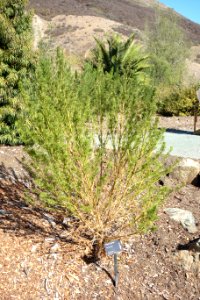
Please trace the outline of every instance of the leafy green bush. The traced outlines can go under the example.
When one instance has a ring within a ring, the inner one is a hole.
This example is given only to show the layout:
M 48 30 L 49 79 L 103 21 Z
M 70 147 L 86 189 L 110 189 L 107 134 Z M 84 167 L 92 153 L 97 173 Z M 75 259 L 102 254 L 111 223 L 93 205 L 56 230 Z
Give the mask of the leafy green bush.
M 132 234 L 146 231 L 153 228 L 158 206 L 165 198 L 168 189 L 157 184 L 160 178 L 167 172 L 160 158 L 164 148 L 162 141 L 163 132 L 158 129 L 157 122 L 154 117 L 156 106 L 154 100 L 154 91 L 146 85 L 138 86 L 133 78 L 123 75 L 115 76 L 111 73 L 105 73 L 100 67 L 96 70 L 88 66 L 82 74 L 72 74 L 67 65 L 62 55 L 59 51 L 55 60 L 44 57 L 40 60 L 36 73 L 36 78 L 29 89 L 24 86 L 23 95 L 24 101 L 24 115 L 18 124 L 20 132 L 26 145 L 26 149 L 31 158 L 31 162 L 28 166 L 33 175 L 35 191 L 41 202 L 52 208 L 59 206 L 63 207 L 71 214 L 77 218 L 78 225 L 74 232 L 74 238 L 78 236 L 77 241 L 87 243 L 88 239 L 91 246 L 97 245 L 99 250 L 105 241 L 118 238 L 123 239 Z
M 172 92 L 169 91 L 167 96 L 165 97 L 164 98 L 162 94 L 162 102 L 160 102 L 159 112 L 163 115 L 170 116 L 185 116 L 194 115 L 194 110 L 195 106 L 198 102 L 196 92 L 200 86 L 194 85 L 191 86 L 187 87 L 178 87 L 174 88 Z M 200 109 L 199 112 L 200 114 Z
M 30 72 L 33 68 L 34 64 L 31 49 L 31 14 L 26 12 L 25 11 L 25 5 L 27 1 L 23 0 L 0 0 L 0 143 L 7 144 L 16 144 L 20 143 L 19 133 L 16 130 L 16 120 L 21 109 L 21 105 L 19 97 L 19 84 L 21 79 L 27 76 L 30 76 Z

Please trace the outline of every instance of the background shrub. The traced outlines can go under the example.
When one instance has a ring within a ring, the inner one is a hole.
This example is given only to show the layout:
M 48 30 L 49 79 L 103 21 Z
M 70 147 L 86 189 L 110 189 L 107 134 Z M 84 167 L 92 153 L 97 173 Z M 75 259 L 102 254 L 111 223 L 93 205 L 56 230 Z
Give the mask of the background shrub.
M 155 25 L 153 29 L 146 32 L 147 38 L 146 43 L 147 51 L 150 56 L 150 58 L 152 69 L 151 75 L 155 86 L 173 86 L 181 83 L 183 78 L 183 73 L 185 69 L 185 62 L 188 55 L 188 43 L 183 33 L 181 28 L 178 23 L 179 20 L 176 14 L 170 9 L 166 10 L 158 9 L 156 11 L 156 20 Z
M 163 97 L 163 94 L 162 96 L 163 100 L 160 104 L 159 111 L 162 115 L 171 116 L 193 116 L 195 107 L 198 103 L 196 92 L 200 86 L 196 85 L 191 85 L 193 86 L 184 87 L 184 86 L 175 88 L 171 91 L 169 91 L 167 96 Z M 200 110 L 199 108 L 199 112 L 200 114 Z

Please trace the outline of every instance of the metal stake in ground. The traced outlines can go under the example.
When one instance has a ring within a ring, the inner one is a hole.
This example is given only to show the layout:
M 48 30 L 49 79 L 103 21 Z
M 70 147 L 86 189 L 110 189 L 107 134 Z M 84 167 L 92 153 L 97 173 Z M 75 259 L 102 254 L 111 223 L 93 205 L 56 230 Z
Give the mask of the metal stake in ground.
M 200 89 L 198 89 L 196 93 L 197 94 L 197 98 L 199 103 L 196 103 L 194 109 L 194 134 L 196 132 L 197 118 L 198 114 L 198 110 L 200 102 Z
M 117 259 L 117 255 L 115 252 L 114 257 L 114 273 L 115 283 L 115 287 L 117 287 L 118 283 L 119 274 L 118 269 Z
M 117 258 L 117 254 L 121 252 L 122 250 L 122 246 L 120 241 L 119 240 L 115 240 L 117 241 L 114 241 L 107 243 L 104 245 L 105 249 L 107 255 L 114 255 L 114 284 L 116 288 L 118 284 L 119 275 L 118 268 Z

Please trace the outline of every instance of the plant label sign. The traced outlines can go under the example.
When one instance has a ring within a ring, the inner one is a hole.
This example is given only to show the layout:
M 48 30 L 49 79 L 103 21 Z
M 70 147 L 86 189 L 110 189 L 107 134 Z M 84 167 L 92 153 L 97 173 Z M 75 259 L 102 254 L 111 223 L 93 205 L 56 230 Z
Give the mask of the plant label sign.
M 196 92 L 199 103 L 200 103 L 200 89 L 198 89 L 197 92 Z
M 120 241 L 118 240 L 117 240 L 104 244 L 105 250 L 107 255 L 111 256 L 111 255 L 120 253 L 122 250 L 122 246 Z
M 105 250 L 107 255 L 112 256 L 110 255 L 114 255 L 114 284 L 115 288 L 117 288 L 118 282 L 119 273 L 118 271 L 117 254 L 121 252 L 122 250 L 122 246 L 120 241 L 118 240 L 117 240 L 104 244 Z

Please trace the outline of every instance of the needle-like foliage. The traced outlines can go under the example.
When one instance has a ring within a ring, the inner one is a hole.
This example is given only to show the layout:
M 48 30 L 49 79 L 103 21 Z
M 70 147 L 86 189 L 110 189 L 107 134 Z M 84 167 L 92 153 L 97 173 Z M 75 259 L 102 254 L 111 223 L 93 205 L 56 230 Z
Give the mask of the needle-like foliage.
M 99 245 L 98 250 L 105 241 L 118 238 L 126 238 L 130 235 L 152 229 L 158 206 L 165 199 L 167 189 L 158 185 L 159 179 L 166 174 L 167 170 L 164 166 L 161 158 L 163 154 L 162 131 L 158 129 L 154 116 L 156 109 L 153 90 L 145 84 L 139 86 L 136 79 L 125 74 L 115 75 L 111 73 L 105 73 L 101 67 L 96 70 L 88 66 L 82 74 L 75 75 L 70 72 L 62 55 L 58 52 L 56 61 L 46 58 L 42 58 L 37 68 L 35 81 L 29 89 L 25 86 L 23 97 L 25 101 L 24 108 L 24 115 L 19 123 L 19 128 L 31 159 L 29 167 L 33 175 L 35 190 L 41 202 L 51 207 L 63 206 L 70 214 L 76 217 L 78 224 L 75 229 L 74 238 L 79 236 L 78 241 L 86 241 L 88 237 L 91 245 Z
M 31 52 L 31 15 L 25 11 L 26 0 L 0 0 L 0 143 L 7 144 L 15 144 L 20 143 L 19 135 L 16 130 L 16 121 L 21 108 L 21 104 L 19 98 L 19 83 L 22 78 L 30 75 L 30 71 L 33 67 L 33 60 Z

